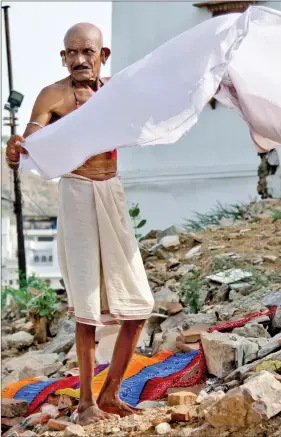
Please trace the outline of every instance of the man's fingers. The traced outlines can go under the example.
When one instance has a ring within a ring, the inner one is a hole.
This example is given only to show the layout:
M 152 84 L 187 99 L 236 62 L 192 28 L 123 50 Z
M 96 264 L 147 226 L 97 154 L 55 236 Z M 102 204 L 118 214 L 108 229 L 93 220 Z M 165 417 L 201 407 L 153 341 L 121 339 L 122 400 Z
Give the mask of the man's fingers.
M 28 153 L 26 149 L 20 146 L 19 147 L 18 149 L 19 153 L 26 155 L 28 155 Z

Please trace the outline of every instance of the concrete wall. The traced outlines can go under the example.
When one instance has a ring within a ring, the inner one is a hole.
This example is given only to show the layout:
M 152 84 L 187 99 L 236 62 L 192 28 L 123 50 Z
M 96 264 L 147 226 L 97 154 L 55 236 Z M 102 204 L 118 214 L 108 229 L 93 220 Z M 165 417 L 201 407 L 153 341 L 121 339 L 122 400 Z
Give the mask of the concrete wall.
M 247 127 L 235 112 L 217 104 L 215 111 L 208 105 L 203 112 L 197 125 L 182 139 L 176 145 L 124 149 L 119 152 L 119 169 L 123 178 L 128 202 L 139 202 L 142 217 L 148 220 L 147 228 L 161 228 L 174 224 L 180 225 L 185 218 L 190 218 L 195 211 L 202 212 L 209 210 L 218 201 L 224 203 L 245 202 L 256 196 L 257 174 L 259 159 L 250 139 Z M 211 17 L 207 10 L 195 8 L 191 2 L 114 2 L 112 24 L 112 73 L 114 74 L 148 53 L 172 37 Z M 280 2 L 267 2 L 268 6 L 281 9 Z

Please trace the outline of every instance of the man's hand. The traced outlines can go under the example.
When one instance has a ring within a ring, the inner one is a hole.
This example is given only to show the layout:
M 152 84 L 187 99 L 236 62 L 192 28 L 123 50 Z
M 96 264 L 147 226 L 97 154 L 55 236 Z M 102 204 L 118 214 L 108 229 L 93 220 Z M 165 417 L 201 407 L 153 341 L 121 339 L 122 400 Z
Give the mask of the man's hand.
M 20 154 L 28 155 L 28 154 L 27 150 L 22 147 L 21 144 L 25 142 L 25 140 L 22 136 L 18 135 L 15 135 L 11 137 L 7 143 L 6 154 L 7 162 L 10 168 L 13 168 L 18 167 L 20 159 Z

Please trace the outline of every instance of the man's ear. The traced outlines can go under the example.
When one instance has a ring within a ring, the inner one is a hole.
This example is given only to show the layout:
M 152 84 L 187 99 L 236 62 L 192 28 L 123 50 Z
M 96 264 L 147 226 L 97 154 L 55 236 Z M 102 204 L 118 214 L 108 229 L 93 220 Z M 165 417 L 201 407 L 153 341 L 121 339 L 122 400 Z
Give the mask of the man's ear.
M 60 54 L 62 61 L 62 65 L 65 66 L 66 66 L 66 55 L 65 50 L 61 50 L 60 53 Z
M 103 65 L 105 65 L 111 53 L 111 50 L 109 48 L 105 47 L 104 46 L 101 50 L 101 61 Z

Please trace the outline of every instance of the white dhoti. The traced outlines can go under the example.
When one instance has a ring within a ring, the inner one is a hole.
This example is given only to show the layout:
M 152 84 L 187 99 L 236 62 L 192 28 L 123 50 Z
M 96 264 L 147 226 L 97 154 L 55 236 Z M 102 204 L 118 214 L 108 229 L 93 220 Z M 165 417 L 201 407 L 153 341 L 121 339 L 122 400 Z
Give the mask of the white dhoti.
M 147 319 L 153 310 L 154 300 L 149 285 L 129 215 L 122 184 L 118 176 L 104 181 L 94 181 L 72 174 L 63 177 L 59 183 L 60 205 L 58 225 L 58 254 L 61 271 L 64 280 L 69 302 L 69 309 L 74 311 L 77 321 L 82 323 L 96 325 L 106 325 L 116 323 L 120 320 Z

